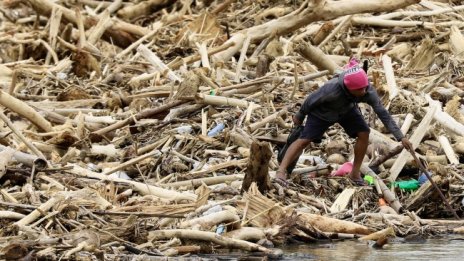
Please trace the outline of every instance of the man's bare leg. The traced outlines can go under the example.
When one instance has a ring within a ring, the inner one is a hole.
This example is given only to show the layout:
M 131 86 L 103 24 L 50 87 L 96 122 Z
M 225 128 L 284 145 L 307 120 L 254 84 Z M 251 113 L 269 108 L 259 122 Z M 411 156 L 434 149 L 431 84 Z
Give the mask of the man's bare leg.
M 297 139 L 296 141 L 291 144 L 287 150 L 283 159 L 276 174 L 276 178 L 280 178 L 281 179 L 286 180 L 286 170 L 289 165 L 300 156 L 304 149 L 310 144 L 311 140 L 307 139 Z
M 354 155 L 353 168 L 349 176 L 352 180 L 361 180 L 360 169 L 362 163 L 368 147 L 369 132 L 359 132 L 358 135 L 354 149 Z

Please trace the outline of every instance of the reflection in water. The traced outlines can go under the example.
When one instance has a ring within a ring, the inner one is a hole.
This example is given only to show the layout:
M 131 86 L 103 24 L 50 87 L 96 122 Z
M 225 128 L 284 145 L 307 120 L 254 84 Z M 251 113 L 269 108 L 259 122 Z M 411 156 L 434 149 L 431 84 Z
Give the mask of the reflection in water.
M 295 245 L 287 246 L 283 249 L 285 254 L 285 260 L 338 260 L 342 261 L 345 260 L 349 261 L 356 260 L 391 261 L 399 260 L 403 261 L 408 260 L 451 260 L 464 260 L 464 240 L 459 240 L 462 238 L 455 236 L 450 236 L 443 238 L 435 238 L 429 239 L 424 243 L 403 243 L 395 242 L 385 245 L 383 249 L 375 249 L 371 247 L 365 242 L 354 240 L 349 240 L 323 244 L 299 245 Z

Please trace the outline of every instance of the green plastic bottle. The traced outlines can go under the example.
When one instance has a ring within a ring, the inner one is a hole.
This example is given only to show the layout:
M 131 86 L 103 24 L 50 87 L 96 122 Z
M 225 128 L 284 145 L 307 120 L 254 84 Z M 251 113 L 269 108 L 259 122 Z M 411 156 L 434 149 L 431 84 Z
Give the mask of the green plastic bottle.
M 364 178 L 365 181 L 370 185 L 374 184 L 374 179 L 373 177 L 369 175 L 365 175 Z
M 418 189 L 420 185 L 418 180 L 408 180 L 406 181 L 399 181 L 394 183 L 395 185 L 395 187 L 399 187 L 401 189 L 408 191 L 414 191 Z

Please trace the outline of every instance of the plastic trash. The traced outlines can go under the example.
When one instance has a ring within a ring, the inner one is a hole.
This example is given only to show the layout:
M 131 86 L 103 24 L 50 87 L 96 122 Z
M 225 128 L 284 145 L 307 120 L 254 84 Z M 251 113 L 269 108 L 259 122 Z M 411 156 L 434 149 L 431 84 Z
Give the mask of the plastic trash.
M 408 191 L 413 191 L 418 189 L 420 185 L 418 180 L 408 180 L 406 181 L 401 181 L 395 182 L 395 187 L 399 187 L 401 189 Z
M 374 183 L 374 179 L 373 177 L 369 175 L 365 175 L 364 178 L 364 179 L 369 185 L 373 185 Z
M 353 163 L 351 162 L 344 162 L 346 163 L 342 164 L 338 170 L 332 172 L 331 175 L 332 176 L 343 176 L 348 174 L 352 171 L 353 167 Z
M 62 80 L 66 80 L 68 78 L 67 74 L 62 72 L 58 72 L 56 76 L 57 76 L 58 79 Z
M 98 166 L 92 163 L 88 163 L 87 165 L 87 169 L 95 172 L 100 172 L 101 170 Z
M 219 205 L 215 205 L 217 206 L 212 207 L 206 211 L 204 213 L 203 211 L 203 216 L 204 216 L 215 213 L 219 212 L 223 210 L 221 206 Z
M 192 131 L 193 130 L 191 125 L 182 125 L 184 126 L 180 126 L 176 128 L 176 131 L 180 134 L 190 134 Z
M 378 202 L 379 200 L 379 206 L 387 206 L 387 203 L 384 198 L 379 198 Z
M 202 163 L 198 161 L 194 161 L 192 165 L 193 170 L 197 170 L 200 166 Z
M 126 180 L 132 180 L 125 172 L 121 171 L 116 171 L 118 172 L 115 172 L 109 175 L 109 177 L 114 178 L 118 178 Z
M 208 135 L 206 136 L 213 137 L 219 134 L 225 127 L 224 123 L 220 123 L 218 124 L 206 134 Z
M 421 186 L 425 183 L 428 182 L 428 179 L 425 173 L 422 172 L 418 179 L 418 181 Z M 430 175 L 428 176 L 432 176 L 433 175 L 429 172 L 426 172 Z
M 206 163 L 204 164 L 203 164 L 200 170 L 208 170 L 209 169 L 211 165 L 207 163 Z
M 224 233 L 225 233 L 226 229 L 227 228 L 223 225 L 225 224 L 221 224 L 219 225 L 218 225 L 216 230 L 216 234 L 220 235 Z

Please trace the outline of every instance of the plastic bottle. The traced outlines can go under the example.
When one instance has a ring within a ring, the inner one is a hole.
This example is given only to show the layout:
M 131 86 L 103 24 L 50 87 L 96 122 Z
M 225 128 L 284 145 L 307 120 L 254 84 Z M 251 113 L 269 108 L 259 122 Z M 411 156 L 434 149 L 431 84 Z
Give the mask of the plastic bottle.
M 374 184 L 374 179 L 373 177 L 369 175 L 365 175 L 364 178 L 365 181 L 370 185 Z
M 206 136 L 213 137 L 219 134 L 225 127 L 224 123 L 220 123 L 218 124 L 206 134 L 208 135 Z
M 332 176 L 343 176 L 348 174 L 352 171 L 353 165 L 353 163 L 351 162 L 345 162 L 344 164 L 340 166 L 338 170 L 332 172 L 331 175 Z
M 384 198 L 379 198 L 378 202 L 379 200 L 379 206 L 387 206 L 387 204 Z
M 56 75 L 58 79 L 62 80 L 66 80 L 68 77 L 68 75 L 66 73 L 60 72 L 58 73 L 56 74 L 58 75 Z
M 421 186 L 428 181 L 428 179 L 425 173 L 422 172 L 418 179 L 419 183 Z M 429 171 L 428 173 L 430 177 L 432 175 Z
M 226 229 L 227 228 L 223 225 L 225 224 L 222 224 L 218 225 L 216 230 L 216 234 L 220 235 L 224 233 Z
M 408 181 L 403 181 L 395 182 L 395 187 L 399 187 L 401 189 L 409 191 L 413 191 L 418 189 L 419 187 L 420 186 L 418 181 L 416 180 L 406 180 Z
M 190 125 L 182 125 L 184 126 L 180 126 L 176 128 L 177 132 L 180 134 L 190 134 L 192 131 L 192 126 Z

